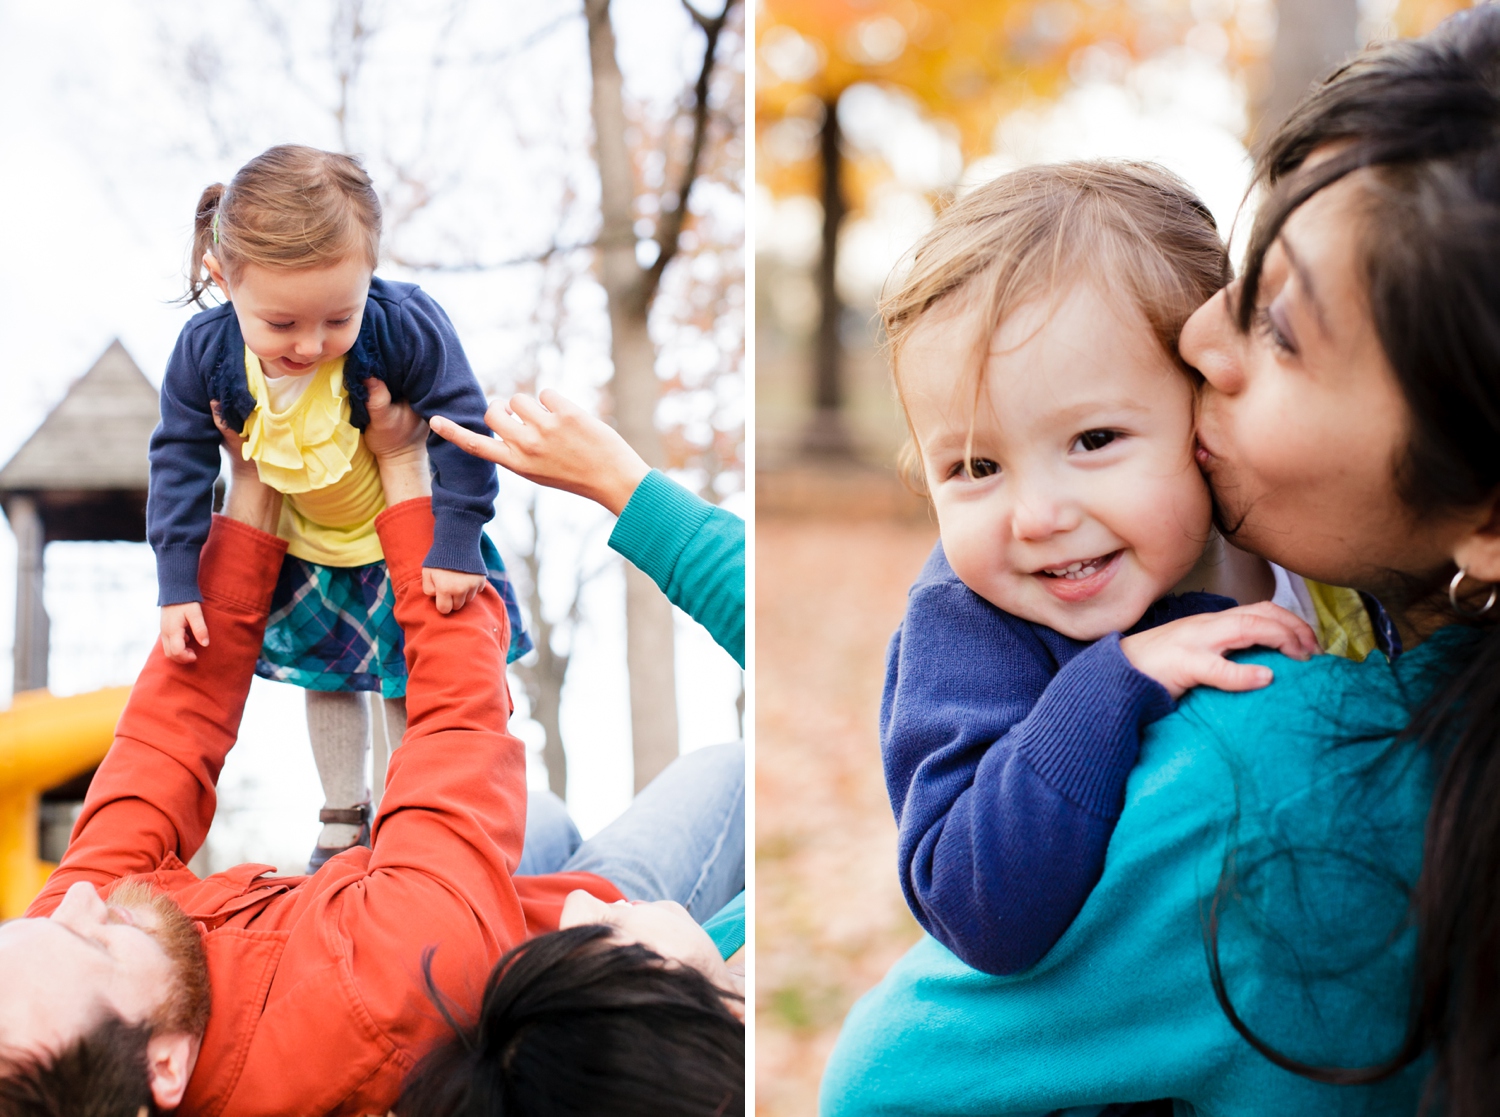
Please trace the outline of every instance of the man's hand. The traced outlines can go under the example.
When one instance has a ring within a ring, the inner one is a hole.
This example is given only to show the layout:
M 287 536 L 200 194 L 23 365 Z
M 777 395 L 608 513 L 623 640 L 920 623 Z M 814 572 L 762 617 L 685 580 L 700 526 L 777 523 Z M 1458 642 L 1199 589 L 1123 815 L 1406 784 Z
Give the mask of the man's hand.
M 188 632 L 200 647 L 208 647 L 209 635 L 200 603 L 195 601 L 161 607 L 161 639 L 164 652 L 170 661 L 181 664 L 196 663 L 197 655 L 188 642 L 187 637 Z
M 1176 700 L 1194 686 L 1205 685 L 1226 691 L 1244 691 L 1264 687 L 1274 679 L 1271 669 L 1262 665 L 1236 663 L 1224 657 L 1227 651 L 1259 646 L 1275 649 L 1296 660 L 1306 660 L 1320 650 L 1311 627 L 1287 610 L 1266 601 L 1222 611 L 1183 618 L 1121 639 L 1121 649 L 1135 669 L 1159 682 Z
M 423 593 L 434 598 L 435 607 L 444 615 L 457 611 L 473 600 L 486 582 L 486 576 L 438 568 L 424 568 L 422 572 Z
M 257 462 L 245 459 L 243 453 L 244 441 L 240 433 L 227 426 L 223 419 L 219 402 L 215 400 L 210 403 L 214 422 L 229 452 L 230 466 L 230 483 L 223 510 L 224 516 L 269 534 L 276 533 L 279 523 L 283 495 L 261 481 Z M 178 662 L 192 662 L 173 658 L 169 650 L 169 657 Z M 166 646 L 164 613 L 164 648 Z
M 444 418 L 434 417 L 431 430 L 471 454 L 496 463 L 536 483 L 581 495 L 598 503 L 618 516 L 650 468 L 617 431 L 551 389 L 542 391 L 539 399 L 517 394 L 507 404 L 493 403 L 486 413 L 486 424 L 499 436 L 498 440 L 474 433 Z
M 385 382 L 370 377 L 364 381 L 368 394 L 367 405 L 370 421 L 362 436 L 367 447 L 374 455 L 388 505 L 396 505 L 407 500 L 431 496 L 431 479 L 425 444 L 428 425 L 405 403 L 394 403 Z

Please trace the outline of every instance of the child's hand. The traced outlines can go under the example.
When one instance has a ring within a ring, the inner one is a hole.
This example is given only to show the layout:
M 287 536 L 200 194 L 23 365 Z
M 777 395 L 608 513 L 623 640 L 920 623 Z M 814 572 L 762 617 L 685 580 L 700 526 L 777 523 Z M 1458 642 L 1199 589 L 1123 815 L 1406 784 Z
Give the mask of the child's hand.
M 161 607 L 161 639 L 164 652 L 169 660 L 181 664 L 191 664 L 197 661 L 197 654 L 188 644 L 186 633 L 191 632 L 192 637 L 202 648 L 209 645 L 209 635 L 200 603 L 195 601 Z
M 440 613 L 445 615 L 457 611 L 473 600 L 486 582 L 486 576 L 437 568 L 422 568 L 422 582 L 424 594 L 434 598 L 436 607 Z
M 1287 610 L 1266 601 L 1222 611 L 1183 618 L 1121 639 L 1121 648 L 1132 665 L 1165 687 L 1175 701 L 1194 686 L 1205 685 L 1226 691 L 1244 691 L 1269 685 L 1273 678 L 1272 670 L 1262 665 L 1236 663 L 1225 658 L 1226 651 L 1260 646 L 1278 650 L 1293 659 L 1306 660 L 1320 650 L 1311 627 Z
M 486 424 L 501 437 L 499 441 L 474 433 L 446 419 L 434 417 L 431 430 L 470 453 L 494 462 L 532 481 L 587 497 L 618 516 L 650 468 L 617 431 L 551 389 L 541 392 L 539 401 L 527 395 L 515 395 L 507 404 L 493 403 L 486 414 Z

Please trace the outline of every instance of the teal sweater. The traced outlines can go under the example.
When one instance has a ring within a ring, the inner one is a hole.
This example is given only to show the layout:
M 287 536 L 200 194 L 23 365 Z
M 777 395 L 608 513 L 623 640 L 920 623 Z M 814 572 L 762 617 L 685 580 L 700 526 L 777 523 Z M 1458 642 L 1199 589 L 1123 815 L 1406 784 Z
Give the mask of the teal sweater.
M 673 603 L 706 628 L 715 641 L 744 667 L 745 589 L 745 524 L 741 518 L 705 502 L 653 469 L 642 481 L 623 510 L 608 544 L 653 579 Z
M 1264 651 L 1238 657 L 1273 666 L 1277 681 L 1266 689 L 1236 695 L 1200 687 L 1147 731 L 1099 883 L 1067 933 L 1037 965 L 1018 975 L 997 978 L 968 969 L 931 937 L 920 941 L 850 1013 L 822 1080 L 823 1116 L 1036 1114 L 1161 1098 L 1178 1099 L 1177 1115 L 1414 1115 L 1426 1066 L 1421 1063 L 1376 1086 L 1329 1087 L 1277 1068 L 1236 1033 L 1214 998 L 1203 931 L 1230 850 L 1237 873 L 1220 909 L 1220 952 L 1227 989 L 1236 1009 L 1258 1036 L 1293 1058 L 1320 1065 L 1362 1066 L 1381 1061 L 1398 1047 L 1406 1028 L 1415 940 L 1405 890 L 1418 874 L 1432 779 L 1430 756 L 1421 747 L 1393 741 L 1418 706 L 1467 654 L 1472 632 L 1454 625 L 1390 664 L 1378 653 L 1361 664 L 1326 655 L 1301 664 Z

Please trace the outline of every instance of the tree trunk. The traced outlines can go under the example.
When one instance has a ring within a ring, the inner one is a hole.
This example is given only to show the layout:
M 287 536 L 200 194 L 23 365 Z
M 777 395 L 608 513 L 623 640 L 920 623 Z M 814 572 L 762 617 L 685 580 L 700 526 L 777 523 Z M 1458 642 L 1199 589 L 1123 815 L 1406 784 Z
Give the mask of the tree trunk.
M 1358 48 L 1358 0 L 1281 0 L 1278 4 L 1278 27 L 1272 54 L 1272 84 L 1260 111 L 1257 132 L 1262 137 L 1270 135 L 1316 82 L 1326 76 Z
M 593 87 L 591 105 L 596 135 L 596 157 L 600 173 L 602 222 L 598 245 L 601 280 L 607 294 L 611 327 L 612 386 L 616 427 L 651 467 L 664 464 L 664 453 L 654 416 L 662 387 L 655 371 L 655 349 L 646 327 L 651 291 L 636 256 L 633 208 L 635 185 L 627 146 L 622 77 L 617 62 L 608 0 L 585 0 Z M 640 790 L 679 753 L 672 608 L 653 582 L 626 564 L 627 663 L 630 681 L 631 725 L 636 790 Z
M 842 307 L 836 284 L 838 237 L 847 209 L 842 180 L 842 143 L 836 99 L 825 102 L 823 123 L 820 132 L 820 161 L 822 173 L 822 245 L 817 274 L 817 286 L 820 302 L 820 318 L 814 358 L 814 415 L 804 437 L 804 449 L 812 454 L 846 456 L 853 451 L 844 410 L 845 394 L 841 332 Z

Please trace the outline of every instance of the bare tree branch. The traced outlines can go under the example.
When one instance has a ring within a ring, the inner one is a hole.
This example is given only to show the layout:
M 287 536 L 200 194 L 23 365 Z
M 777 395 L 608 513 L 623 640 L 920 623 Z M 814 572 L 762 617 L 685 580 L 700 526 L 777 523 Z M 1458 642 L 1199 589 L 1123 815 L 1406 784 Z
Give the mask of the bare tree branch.
M 444 274 L 461 274 L 476 273 L 530 265 L 545 264 L 555 258 L 578 251 L 596 249 L 602 242 L 601 238 L 567 245 L 553 245 L 540 252 L 492 262 L 474 261 L 456 263 L 414 258 L 396 254 L 387 257 L 393 264 L 416 271 Z
M 673 207 L 661 216 L 654 239 L 659 247 L 658 254 L 643 278 L 644 301 L 649 303 L 654 296 L 666 267 L 677 253 L 687 215 L 690 195 L 697 177 L 706 140 L 710 116 L 709 103 L 710 81 L 715 64 L 719 37 L 737 0 L 727 0 L 723 10 L 718 16 L 710 18 L 697 11 L 688 0 L 682 0 L 685 9 L 705 34 L 705 46 L 703 60 L 695 86 L 693 114 L 693 134 L 688 157 L 681 176 Z

